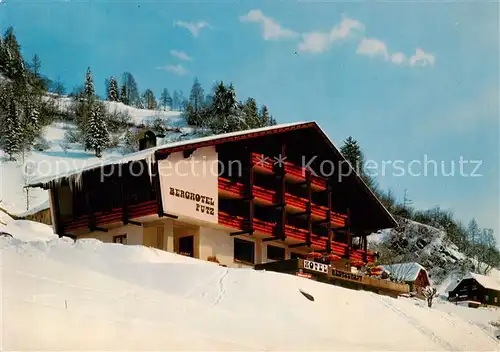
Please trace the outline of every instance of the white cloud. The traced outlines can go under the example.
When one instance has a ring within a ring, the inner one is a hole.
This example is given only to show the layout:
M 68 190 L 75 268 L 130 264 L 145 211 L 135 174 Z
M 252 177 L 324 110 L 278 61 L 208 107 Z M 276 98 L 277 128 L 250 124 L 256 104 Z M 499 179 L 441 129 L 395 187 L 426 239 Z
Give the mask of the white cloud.
M 342 20 L 329 31 L 313 31 L 300 34 L 290 29 L 283 28 L 273 19 L 264 15 L 260 9 L 254 9 L 239 18 L 241 22 L 248 23 L 257 23 L 261 25 L 264 40 L 287 38 L 300 38 L 298 45 L 297 50 L 301 52 L 306 52 L 317 54 L 327 51 L 331 44 L 337 41 L 345 40 L 359 37 L 365 30 L 365 26 L 359 21 L 355 19 L 342 16 Z M 434 55 L 425 53 L 423 49 L 417 48 L 414 55 L 408 56 L 402 52 L 391 52 L 385 42 L 376 38 L 369 38 L 363 37 L 358 44 L 356 52 L 359 55 L 363 55 L 372 58 L 378 58 L 396 65 L 413 67 L 418 66 L 433 66 L 436 60 Z
M 330 40 L 335 41 L 335 40 L 344 39 L 348 37 L 356 31 L 364 31 L 364 25 L 360 22 L 354 19 L 344 17 L 341 22 L 337 26 L 333 27 L 330 33 Z
M 292 38 L 298 36 L 296 32 L 282 27 L 273 19 L 264 15 L 261 10 L 255 9 L 250 11 L 245 15 L 239 18 L 241 22 L 246 23 L 257 23 L 261 25 L 263 34 L 263 38 L 266 40 Z
M 426 53 L 421 49 L 417 48 L 415 54 L 408 58 L 404 53 L 400 52 L 390 53 L 385 42 L 372 38 L 363 38 L 359 44 L 356 53 L 359 55 L 365 55 L 373 58 L 376 57 L 381 57 L 385 60 L 397 65 L 404 65 L 408 64 L 412 67 L 417 66 L 433 66 L 435 62 L 435 58 L 433 55 Z
M 191 61 L 194 59 L 184 52 L 175 50 L 170 50 L 170 54 L 175 57 L 176 57 L 181 60 L 186 61 Z
M 343 18 L 340 23 L 332 28 L 330 32 L 311 32 L 302 34 L 302 40 L 297 47 L 299 51 L 315 53 L 320 53 L 326 51 L 331 43 L 339 40 L 346 39 L 356 32 L 362 32 L 364 28 L 363 24 L 356 20 L 349 18 Z
M 174 22 L 174 26 L 177 26 L 183 28 L 188 29 L 194 37 L 198 37 L 200 32 L 203 28 L 211 28 L 210 24 L 204 21 L 194 22 L 178 21 Z
M 164 70 L 175 74 L 181 76 L 183 76 L 189 73 L 189 72 L 186 68 L 179 64 L 175 65 L 168 65 L 161 67 L 157 67 L 157 69 Z
M 311 33 L 306 33 L 301 36 L 303 40 L 299 43 L 298 48 L 299 51 L 315 53 L 321 53 L 325 51 L 328 47 L 330 43 L 330 38 L 328 33 L 316 32 L 309 32 Z
M 398 52 L 391 55 L 391 61 L 395 64 L 396 64 L 400 65 L 405 63 L 407 59 L 405 54 L 401 52 Z
M 435 56 L 431 54 L 425 53 L 423 49 L 417 48 L 416 53 L 409 58 L 409 62 L 411 66 L 422 66 L 424 67 L 428 65 L 433 66 L 435 62 Z
M 371 38 L 363 38 L 359 44 L 356 53 L 359 55 L 365 55 L 371 57 L 381 56 L 385 59 L 389 58 L 387 47 L 385 43 L 377 39 Z

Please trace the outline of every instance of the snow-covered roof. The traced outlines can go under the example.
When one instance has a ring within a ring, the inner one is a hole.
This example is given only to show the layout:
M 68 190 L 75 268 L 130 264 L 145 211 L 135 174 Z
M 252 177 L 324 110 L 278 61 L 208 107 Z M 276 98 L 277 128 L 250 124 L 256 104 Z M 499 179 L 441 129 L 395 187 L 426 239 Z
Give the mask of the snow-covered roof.
M 418 263 L 414 262 L 408 262 L 406 263 L 402 263 L 386 265 L 380 265 L 383 269 L 395 275 L 400 279 L 404 281 L 415 281 L 417 278 L 421 270 L 427 273 L 427 270 L 423 266 Z
M 482 286 L 487 289 L 495 290 L 496 291 L 500 291 L 500 278 L 498 277 L 487 276 L 474 273 L 469 273 L 470 277 L 474 279 Z
M 10 212 L 10 214 L 18 218 L 23 218 L 37 213 L 44 210 L 48 209 L 50 207 L 50 203 L 48 200 L 26 211 L 17 213 L 15 212 Z
M 311 123 L 312 122 L 298 122 L 296 123 L 282 124 L 254 129 L 214 135 L 170 143 L 165 144 L 133 153 L 127 155 L 123 157 L 119 157 L 104 159 L 94 164 L 88 165 L 80 169 L 76 168 L 63 173 L 56 174 L 30 180 L 27 185 L 30 186 L 37 186 L 48 183 L 52 181 L 59 181 L 65 178 L 74 178 L 78 180 L 83 172 L 109 165 L 113 165 L 124 164 L 132 161 L 147 160 L 151 167 L 153 160 L 155 151 L 200 143 L 214 141 L 222 139 L 240 136 L 251 133 L 255 133 L 276 130 L 288 127 L 298 126 Z

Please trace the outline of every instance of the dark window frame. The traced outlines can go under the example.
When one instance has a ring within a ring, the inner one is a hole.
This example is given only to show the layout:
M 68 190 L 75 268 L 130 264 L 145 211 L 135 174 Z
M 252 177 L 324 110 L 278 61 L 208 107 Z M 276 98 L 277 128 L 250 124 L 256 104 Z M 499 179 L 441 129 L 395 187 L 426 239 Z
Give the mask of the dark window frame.
M 116 243 L 127 244 L 127 234 L 122 234 L 114 236 L 113 237 L 113 243 Z
M 234 242 L 233 243 L 234 247 L 233 252 L 233 258 L 234 262 L 255 265 L 255 259 L 256 249 L 255 242 L 238 238 L 234 238 Z M 241 255 L 245 250 L 244 247 L 246 246 L 246 250 L 251 248 L 250 253 Z M 243 248 L 240 247 L 243 246 Z
M 268 259 L 278 261 L 287 259 L 286 258 L 286 249 L 283 247 L 272 245 L 267 245 L 266 254 Z
M 304 259 L 305 257 L 305 255 L 295 252 L 291 252 L 290 254 L 290 258 L 293 259 L 299 259 L 297 258 Z

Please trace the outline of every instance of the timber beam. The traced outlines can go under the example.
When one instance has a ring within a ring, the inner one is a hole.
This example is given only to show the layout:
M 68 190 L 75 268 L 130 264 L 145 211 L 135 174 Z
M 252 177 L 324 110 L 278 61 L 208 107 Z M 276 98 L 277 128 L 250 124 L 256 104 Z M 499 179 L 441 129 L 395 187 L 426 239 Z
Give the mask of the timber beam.
M 142 226 L 142 223 L 132 220 L 127 220 L 127 223 L 132 224 L 130 225 Z
M 279 241 L 281 240 L 281 237 L 273 236 L 273 237 L 262 239 L 262 242 Z
M 307 242 L 303 242 L 301 243 L 291 244 L 287 246 L 290 248 L 294 248 L 303 247 L 307 246 Z
M 250 230 L 244 230 L 233 232 L 230 233 L 230 236 L 243 235 L 253 235 L 254 231 L 253 229 L 248 229 Z
M 277 209 L 281 210 L 281 209 L 286 207 L 286 204 L 278 203 L 280 204 L 273 204 L 269 205 L 261 206 L 262 209 Z
M 174 215 L 162 212 L 160 216 L 161 217 L 166 217 L 174 219 L 178 219 L 178 216 L 176 215 Z
M 306 206 L 307 220 L 308 234 L 307 232 L 306 242 L 309 247 L 311 246 L 312 240 L 311 241 L 312 235 L 312 178 L 311 173 L 308 169 L 306 174 L 307 190 L 307 202 Z
M 311 214 L 311 211 L 309 210 L 307 210 L 303 212 L 293 213 L 288 214 L 289 217 L 296 217 L 303 216 L 307 216 Z
M 326 248 L 327 253 L 331 253 L 331 246 L 333 238 L 333 234 L 332 230 L 331 219 L 332 198 L 332 194 L 331 187 L 327 187 L 328 190 L 327 197 L 328 208 L 326 222 L 327 220 L 327 230 L 328 238 L 326 246 L 327 246 L 327 250 Z

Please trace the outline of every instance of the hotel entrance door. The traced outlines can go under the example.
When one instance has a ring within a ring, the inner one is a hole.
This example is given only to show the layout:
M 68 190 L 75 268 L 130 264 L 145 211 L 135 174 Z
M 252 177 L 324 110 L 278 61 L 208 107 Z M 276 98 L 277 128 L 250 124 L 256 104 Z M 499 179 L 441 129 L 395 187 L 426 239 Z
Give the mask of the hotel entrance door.
M 179 254 L 191 257 L 194 257 L 194 236 L 184 236 L 179 238 L 179 245 L 178 250 L 179 248 Z

